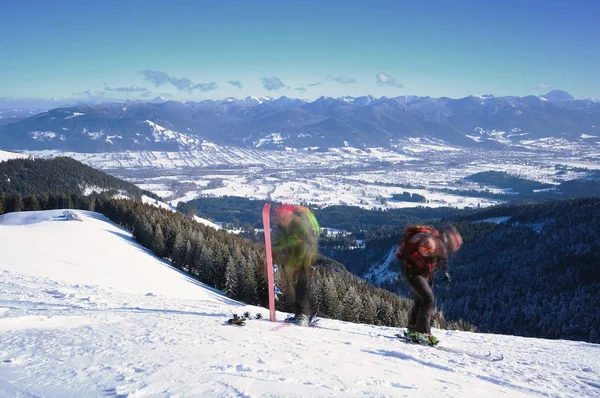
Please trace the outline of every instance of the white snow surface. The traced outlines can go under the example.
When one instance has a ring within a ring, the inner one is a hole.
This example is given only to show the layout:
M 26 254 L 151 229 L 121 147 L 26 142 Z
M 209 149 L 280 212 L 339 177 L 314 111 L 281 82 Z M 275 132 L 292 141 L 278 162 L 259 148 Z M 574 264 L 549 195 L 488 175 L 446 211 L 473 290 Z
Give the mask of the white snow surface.
M 434 330 L 444 346 L 479 352 L 503 352 L 504 361 L 490 362 L 426 347 L 409 345 L 390 337 L 399 330 L 392 328 L 322 319 L 318 328 L 303 328 L 279 322 L 268 322 L 268 310 L 235 302 L 172 268 L 132 240 L 131 234 L 96 213 L 74 210 L 83 221 L 64 221 L 62 210 L 54 211 L 10 213 L 0 218 L 0 241 L 3 247 L 0 262 L 0 397 L 88 397 L 109 396 L 132 397 L 304 397 L 381 396 L 424 397 L 519 397 L 538 396 L 561 397 L 591 397 L 600 394 L 600 346 L 581 342 L 549 340 L 453 331 Z M 232 313 L 241 314 L 246 311 L 263 313 L 264 320 L 251 319 L 244 327 L 226 325 Z M 279 321 L 286 315 L 277 313 Z
M 26 158 L 29 156 L 19 153 L 11 152 L 0 150 L 0 162 L 2 161 L 6 161 L 12 159 L 22 158 Z
M 222 228 L 221 227 L 211 221 L 204 218 L 199 217 L 195 215 L 194 214 L 193 218 L 195 221 L 202 224 L 218 230 Z
M 142 201 L 144 204 L 148 204 L 174 212 L 177 211 L 175 207 L 163 202 L 147 196 L 148 195 L 142 195 Z
M 74 112 L 73 111 L 72 115 L 65 117 L 65 120 L 74 118 L 74 117 L 86 115 L 84 114 L 86 113 Z

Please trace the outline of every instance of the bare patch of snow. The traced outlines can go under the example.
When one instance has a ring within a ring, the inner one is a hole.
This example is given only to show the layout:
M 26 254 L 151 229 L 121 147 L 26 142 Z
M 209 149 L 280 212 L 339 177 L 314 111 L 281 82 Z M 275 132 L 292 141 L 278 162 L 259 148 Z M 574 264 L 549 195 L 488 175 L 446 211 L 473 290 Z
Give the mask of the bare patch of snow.
M 86 114 L 85 113 L 73 112 L 73 114 L 67 117 L 65 117 L 65 120 L 74 118 L 78 116 L 82 116 Z
M 30 132 L 30 135 L 33 139 L 41 141 L 46 141 L 51 140 L 57 137 L 56 133 L 52 131 L 34 131 Z

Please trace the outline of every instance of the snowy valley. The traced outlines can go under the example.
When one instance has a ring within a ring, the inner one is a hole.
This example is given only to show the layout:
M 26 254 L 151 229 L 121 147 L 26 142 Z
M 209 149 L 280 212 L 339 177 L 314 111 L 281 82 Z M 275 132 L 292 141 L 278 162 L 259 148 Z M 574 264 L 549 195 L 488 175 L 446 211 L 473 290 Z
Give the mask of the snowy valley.
M 600 145 L 583 141 L 543 140 L 532 142 L 529 146 L 498 150 L 461 147 L 428 140 L 412 139 L 404 142 L 394 149 L 344 147 L 318 151 L 307 149 L 274 150 L 213 145 L 205 147 L 200 151 L 162 152 L 114 152 L 92 153 L 53 151 L 20 151 L 26 154 L 41 158 L 68 156 L 88 165 L 129 181 L 160 196 L 174 205 L 181 201 L 188 201 L 201 196 L 239 196 L 263 200 L 269 197 L 274 200 L 310 203 L 315 206 L 348 205 L 371 209 L 388 209 L 419 206 L 438 207 L 486 207 L 506 201 L 499 198 L 492 198 L 489 194 L 506 194 L 509 199 L 513 192 L 486 184 L 479 184 L 463 180 L 469 175 L 489 170 L 502 171 L 528 179 L 558 186 L 561 182 L 582 177 L 591 170 L 598 170 L 600 162 Z M 427 203 L 393 200 L 393 194 L 414 193 L 425 196 Z

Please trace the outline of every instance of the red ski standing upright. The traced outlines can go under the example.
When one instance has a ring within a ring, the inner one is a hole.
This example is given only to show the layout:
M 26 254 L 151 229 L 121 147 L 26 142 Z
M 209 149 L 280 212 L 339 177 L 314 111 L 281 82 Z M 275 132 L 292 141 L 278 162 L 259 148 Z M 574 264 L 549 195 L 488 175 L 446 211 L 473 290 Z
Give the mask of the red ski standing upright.
M 270 322 L 276 322 L 275 301 L 275 291 L 273 269 L 271 240 L 270 217 L 270 202 L 268 202 L 264 205 L 262 213 L 265 238 L 265 242 L 267 267 L 267 279 L 269 296 L 269 300 Z

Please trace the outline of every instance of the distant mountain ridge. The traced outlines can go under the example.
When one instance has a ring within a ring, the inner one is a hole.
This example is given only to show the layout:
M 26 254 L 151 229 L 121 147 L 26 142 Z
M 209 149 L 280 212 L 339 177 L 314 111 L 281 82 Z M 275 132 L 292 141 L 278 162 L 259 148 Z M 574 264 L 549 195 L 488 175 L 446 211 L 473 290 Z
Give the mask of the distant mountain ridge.
M 597 138 L 600 127 L 600 102 L 575 99 L 565 91 L 553 90 L 545 95 L 518 97 L 471 96 L 458 99 L 409 96 L 375 98 L 371 96 L 334 98 L 324 96 L 312 101 L 286 97 L 249 97 L 242 99 L 209 100 L 197 102 L 157 101 L 153 102 L 131 101 L 120 103 L 89 104 L 55 109 L 0 125 L 0 148 L 18 150 L 37 150 L 54 149 L 79 152 L 115 152 L 129 150 L 177 151 L 200 150 L 207 144 L 276 149 L 296 148 L 367 147 L 395 148 L 410 139 L 420 139 L 457 146 L 493 148 L 509 147 L 522 141 L 550 137 L 574 140 Z

